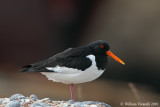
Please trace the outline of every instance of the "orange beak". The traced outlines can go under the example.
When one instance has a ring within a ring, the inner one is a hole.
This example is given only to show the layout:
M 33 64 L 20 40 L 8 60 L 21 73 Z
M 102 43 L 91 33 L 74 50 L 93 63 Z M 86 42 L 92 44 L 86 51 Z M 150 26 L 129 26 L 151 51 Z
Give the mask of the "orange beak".
M 120 63 L 124 65 L 125 65 L 125 63 L 115 55 L 109 50 L 110 51 L 106 51 L 106 54 L 114 59 Z

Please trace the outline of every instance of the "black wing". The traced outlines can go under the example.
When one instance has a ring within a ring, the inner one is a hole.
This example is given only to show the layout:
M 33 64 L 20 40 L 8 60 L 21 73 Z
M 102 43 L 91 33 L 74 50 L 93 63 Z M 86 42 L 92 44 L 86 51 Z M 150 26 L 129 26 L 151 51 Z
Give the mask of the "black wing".
M 46 67 L 53 67 L 57 66 L 57 65 L 66 67 L 71 68 L 75 68 L 80 70 L 84 70 L 83 71 L 89 67 L 90 65 L 91 67 L 91 62 L 87 57 L 86 59 L 86 55 L 89 55 L 90 53 L 87 48 L 83 47 L 81 48 L 70 48 L 66 50 L 65 51 L 55 55 L 55 56 L 52 57 L 42 61 L 32 64 L 22 67 L 24 68 L 20 71 L 23 72 L 55 72 L 53 71 L 47 70 Z

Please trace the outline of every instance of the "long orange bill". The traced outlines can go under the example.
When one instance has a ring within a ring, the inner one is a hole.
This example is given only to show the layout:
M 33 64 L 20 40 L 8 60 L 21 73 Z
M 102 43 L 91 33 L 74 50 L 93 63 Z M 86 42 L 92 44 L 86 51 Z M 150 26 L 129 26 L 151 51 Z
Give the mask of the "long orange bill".
M 125 65 L 125 63 L 115 55 L 109 50 L 110 51 L 106 51 L 106 54 L 114 59 L 120 63 L 124 65 Z

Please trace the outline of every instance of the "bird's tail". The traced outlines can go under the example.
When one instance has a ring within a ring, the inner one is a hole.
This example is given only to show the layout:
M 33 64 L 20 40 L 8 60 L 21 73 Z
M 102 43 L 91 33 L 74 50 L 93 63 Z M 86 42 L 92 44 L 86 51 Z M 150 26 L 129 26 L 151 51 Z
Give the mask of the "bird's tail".
M 31 65 L 26 65 L 25 67 L 24 65 L 20 71 L 21 72 L 37 72 L 37 70 L 35 69 L 36 68 Z
M 19 71 L 22 72 L 54 72 L 49 70 L 48 70 L 44 68 L 36 66 L 37 65 L 30 64 L 29 65 L 23 66 L 21 70 Z

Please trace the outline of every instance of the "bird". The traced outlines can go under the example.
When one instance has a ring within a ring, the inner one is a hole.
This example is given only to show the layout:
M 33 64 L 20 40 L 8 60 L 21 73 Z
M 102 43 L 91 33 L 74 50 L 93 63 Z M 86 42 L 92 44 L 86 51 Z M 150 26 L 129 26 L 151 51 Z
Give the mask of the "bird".
M 71 101 L 75 102 L 74 101 L 74 85 L 76 84 L 88 82 L 92 81 L 96 79 L 102 75 L 105 70 L 106 70 L 108 61 L 107 57 L 109 56 L 120 63 L 124 65 L 125 65 L 125 63 L 115 55 L 111 52 L 109 44 L 106 41 L 102 40 L 97 40 L 87 45 L 75 48 L 69 48 L 64 51 L 57 54 L 47 59 L 27 65 L 22 67 L 21 72 L 40 72 L 48 78 L 48 80 L 51 80 L 55 82 L 60 82 L 64 84 L 70 84 Z

